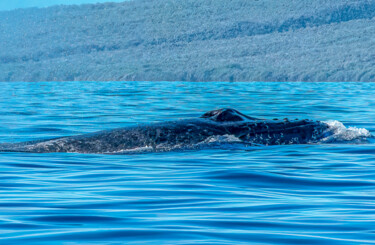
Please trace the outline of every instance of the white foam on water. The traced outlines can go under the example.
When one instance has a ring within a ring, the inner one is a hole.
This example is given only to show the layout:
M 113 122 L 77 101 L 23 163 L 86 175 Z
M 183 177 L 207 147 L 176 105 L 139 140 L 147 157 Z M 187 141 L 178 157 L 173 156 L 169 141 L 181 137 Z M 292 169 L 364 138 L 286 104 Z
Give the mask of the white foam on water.
M 203 144 L 218 143 L 238 143 L 242 142 L 241 140 L 233 135 L 218 135 L 216 136 L 211 136 L 199 144 Z
M 201 149 L 246 149 L 250 146 L 254 146 L 255 144 L 244 142 L 235 136 L 233 135 L 221 135 L 219 136 L 212 136 L 194 146 L 190 146 L 190 148 Z
M 128 149 L 115 152 L 107 152 L 107 154 L 131 154 L 146 153 L 157 152 L 180 151 L 186 151 L 208 149 L 239 149 L 245 147 L 243 142 L 238 138 L 232 135 L 222 135 L 218 136 L 213 136 L 209 137 L 203 141 L 196 144 L 176 144 L 178 145 L 161 144 L 153 146 L 138 147 L 133 149 Z
M 327 143 L 340 142 L 347 142 L 360 143 L 367 140 L 367 138 L 368 138 L 372 137 L 371 132 L 364 128 L 350 127 L 345 127 L 345 126 L 342 122 L 334 120 L 329 120 L 331 121 L 327 121 L 323 122 L 326 123 L 329 127 L 328 131 L 326 132 L 328 136 L 327 136 L 320 141 L 323 142 Z
M 155 152 L 155 148 L 151 146 L 146 146 L 142 147 L 137 147 L 132 149 L 128 149 L 116 151 L 110 152 L 105 152 L 105 154 L 131 154 L 146 153 L 150 153 Z

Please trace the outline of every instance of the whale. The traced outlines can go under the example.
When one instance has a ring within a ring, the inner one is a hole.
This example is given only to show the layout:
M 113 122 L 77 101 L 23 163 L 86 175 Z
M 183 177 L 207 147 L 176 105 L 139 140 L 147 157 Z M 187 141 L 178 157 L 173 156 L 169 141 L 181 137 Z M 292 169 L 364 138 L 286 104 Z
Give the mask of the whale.
M 213 137 L 224 136 L 235 136 L 241 143 L 252 145 L 278 145 L 301 144 L 310 144 L 318 142 L 329 134 L 328 125 L 324 122 L 306 119 L 301 120 L 297 119 L 292 120 L 286 119 L 264 119 L 248 116 L 232 108 L 223 108 L 204 113 L 201 117 L 154 123 L 147 123 L 126 127 L 73 136 L 62 137 L 50 139 L 6 144 L 0 144 L 0 152 L 7 152 L 52 153 L 82 153 L 111 154 L 120 153 L 129 150 L 147 147 L 153 149 L 171 149 L 177 146 L 193 146 L 206 141 Z

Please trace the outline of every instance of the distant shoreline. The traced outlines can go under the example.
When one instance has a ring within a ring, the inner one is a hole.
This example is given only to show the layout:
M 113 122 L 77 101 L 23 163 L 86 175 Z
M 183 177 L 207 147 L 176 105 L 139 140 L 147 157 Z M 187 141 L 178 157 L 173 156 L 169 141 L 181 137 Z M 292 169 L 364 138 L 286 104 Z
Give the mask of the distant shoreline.
M 323 1 L 319 0 L 309 3 L 301 0 L 261 1 L 233 0 L 229 2 L 225 0 L 208 1 L 192 0 L 175 1 L 171 0 L 138 0 L 119 3 L 91 4 L 42 8 L 22 9 L 0 12 L 0 81 L 183 81 L 202 82 L 219 81 L 232 82 L 261 81 L 274 82 L 375 82 L 375 50 L 373 52 L 375 31 L 375 2 L 363 0 L 340 2 L 331 0 Z
M 359 83 L 375 83 L 372 81 L 365 81 L 361 82 L 355 81 L 344 81 L 339 82 L 325 81 L 0 81 L 0 83 L 250 83 L 248 84 L 255 83 L 312 83 L 310 84 L 317 83 L 338 83 L 342 84 Z

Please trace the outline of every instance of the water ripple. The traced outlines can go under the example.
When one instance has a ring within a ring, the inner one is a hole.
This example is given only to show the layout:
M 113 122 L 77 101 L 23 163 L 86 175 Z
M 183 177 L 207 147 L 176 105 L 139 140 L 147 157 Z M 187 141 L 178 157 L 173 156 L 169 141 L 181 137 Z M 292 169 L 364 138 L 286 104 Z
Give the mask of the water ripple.
M 150 154 L 114 155 L 46 154 L 0 153 L 0 244 L 182 244 L 375 244 L 375 171 L 374 140 L 359 144 L 327 144 L 215 149 L 183 152 L 179 151 Z M 374 112 L 375 98 L 373 94 L 375 84 L 335 83 L 160 83 L 135 82 L 80 83 L 1 83 L 4 89 L 13 93 L 0 93 L 0 142 L 14 142 L 79 134 L 151 121 L 163 121 L 196 116 L 205 111 L 223 107 L 233 107 L 249 115 L 264 118 L 305 118 L 342 121 L 347 127 L 354 126 L 368 129 L 374 134 L 375 125 Z

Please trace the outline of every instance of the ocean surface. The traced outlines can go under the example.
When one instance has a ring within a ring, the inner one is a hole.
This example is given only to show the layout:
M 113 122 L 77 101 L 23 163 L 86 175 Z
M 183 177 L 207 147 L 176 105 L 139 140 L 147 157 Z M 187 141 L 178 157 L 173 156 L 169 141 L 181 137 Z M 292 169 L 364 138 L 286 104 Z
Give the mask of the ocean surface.
M 375 142 L 369 134 L 375 134 L 375 83 L 238 83 L 122 82 L 59 82 L 17 83 L 1 83 L 0 104 L 0 142 L 7 143 L 74 135 L 144 123 L 197 117 L 208 111 L 224 107 L 234 108 L 250 116 L 264 118 L 304 118 L 326 121 L 338 129 L 335 138 L 324 143 L 304 145 L 264 146 L 245 147 L 223 141 L 199 150 L 181 150 L 158 153 L 137 151 L 131 154 L 113 155 L 57 153 L 48 154 L 0 153 L 0 244 L 240 244 L 375 244 Z

